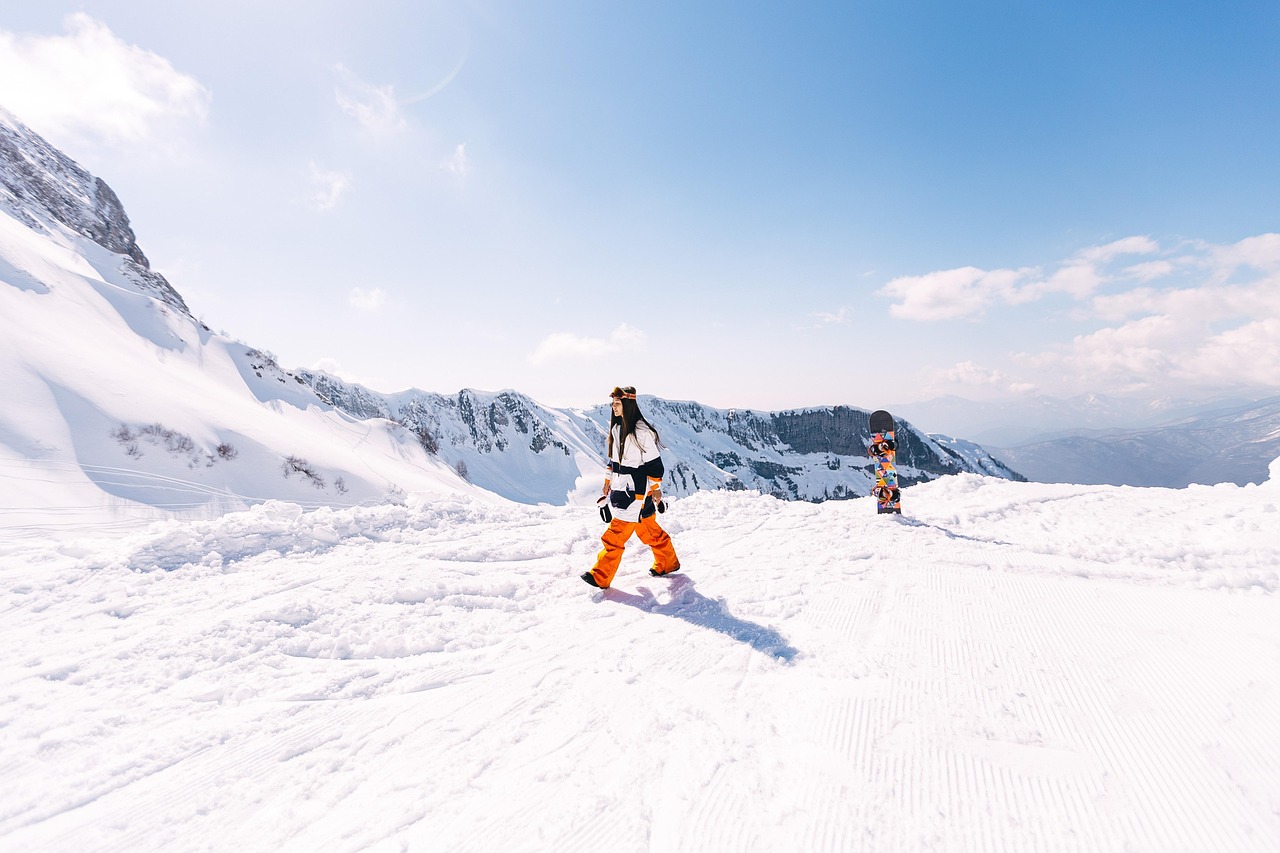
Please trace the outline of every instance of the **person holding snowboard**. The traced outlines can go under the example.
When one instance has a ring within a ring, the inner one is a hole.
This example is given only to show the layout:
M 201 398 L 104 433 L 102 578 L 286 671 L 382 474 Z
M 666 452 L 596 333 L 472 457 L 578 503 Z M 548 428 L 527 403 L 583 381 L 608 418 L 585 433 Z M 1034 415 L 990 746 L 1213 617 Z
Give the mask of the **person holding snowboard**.
M 610 523 L 601 539 L 603 545 L 593 569 L 581 575 L 583 581 L 602 590 L 609 587 L 618 569 L 627 542 L 633 533 L 653 550 L 654 562 L 649 574 L 660 577 L 678 571 L 680 564 L 670 537 L 657 522 L 655 513 L 666 511 L 660 487 L 664 469 L 659 449 L 659 435 L 640 411 L 634 386 L 614 387 L 610 395 L 612 411 L 607 449 L 608 462 L 602 496 L 598 501 L 602 518 Z

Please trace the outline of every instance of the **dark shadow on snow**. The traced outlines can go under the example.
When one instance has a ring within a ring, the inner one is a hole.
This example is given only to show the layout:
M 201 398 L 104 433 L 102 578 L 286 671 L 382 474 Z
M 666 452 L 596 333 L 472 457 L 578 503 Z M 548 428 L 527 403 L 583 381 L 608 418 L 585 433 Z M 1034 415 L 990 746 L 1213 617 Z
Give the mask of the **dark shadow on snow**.
M 789 644 L 777 630 L 742 619 L 731 614 L 723 600 L 712 600 L 696 591 L 693 580 L 686 575 L 678 575 L 670 579 L 671 600 L 666 604 L 659 603 L 654 593 L 646 587 L 638 588 L 639 595 L 612 588 L 603 591 L 604 599 L 635 607 L 644 611 L 681 619 L 695 625 L 720 632 L 763 653 L 791 664 L 800 651 Z

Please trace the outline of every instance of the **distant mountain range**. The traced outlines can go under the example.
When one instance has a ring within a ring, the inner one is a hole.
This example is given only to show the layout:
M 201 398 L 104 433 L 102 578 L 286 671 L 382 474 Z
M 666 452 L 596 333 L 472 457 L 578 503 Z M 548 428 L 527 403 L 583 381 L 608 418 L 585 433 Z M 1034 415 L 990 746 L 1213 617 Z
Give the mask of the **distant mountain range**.
M 1093 393 L 1067 398 L 1031 395 L 993 401 L 975 401 L 952 395 L 921 402 L 895 405 L 892 409 L 929 431 L 966 436 L 984 445 L 1010 447 L 1061 437 L 1064 432 L 1115 429 L 1139 430 L 1155 427 L 1219 410 L 1252 404 L 1254 399 L 1235 396 L 1223 396 L 1209 400 L 1128 397 Z
M 1183 487 L 1190 484 L 1259 483 L 1267 481 L 1269 464 L 1280 456 L 1280 396 L 1258 402 L 1206 412 L 1147 429 L 1078 430 L 1007 448 L 992 448 L 993 454 L 1034 481 L 1143 486 Z
M 600 488 L 607 411 L 550 409 L 515 391 L 378 394 L 318 372 L 284 370 L 268 352 L 215 334 L 192 316 L 175 288 L 149 266 L 114 191 L 0 109 L 0 380 L 5 402 L 0 408 L 0 522 L 102 511 L 207 514 L 279 499 L 311 506 L 405 500 L 410 493 L 488 492 L 522 502 L 591 502 Z M 703 489 L 755 489 L 789 500 L 819 501 L 868 495 L 871 484 L 866 410 L 837 406 L 778 412 L 721 409 L 645 396 L 641 402 L 667 445 L 667 492 L 675 497 Z M 899 433 L 901 476 L 907 484 L 963 471 L 1017 479 L 1014 472 L 973 442 L 922 433 L 903 421 Z

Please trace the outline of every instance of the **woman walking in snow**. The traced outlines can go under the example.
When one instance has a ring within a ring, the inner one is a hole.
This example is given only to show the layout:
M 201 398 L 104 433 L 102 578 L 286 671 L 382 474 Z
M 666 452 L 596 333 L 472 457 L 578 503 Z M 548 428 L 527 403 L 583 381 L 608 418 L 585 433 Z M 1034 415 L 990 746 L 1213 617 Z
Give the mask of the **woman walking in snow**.
M 634 386 L 614 387 L 610 395 L 612 410 L 607 451 L 608 460 L 602 496 L 598 501 L 602 517 L 610 524 L 601 538 L 604 547 L 599 553 L 594 568 L 580 576 L 586 583 L 604 589 L 609 587 L 617 571 L 627 542 L 633 533 L 653 550 L 654 562 L 649 574 L 660 577 L 680 570 L 680 564 L 670 538 L 657 522 L 655 513 L 666 511 L 660 487 L 664 469 L 659 449 L 659 435 L 639 410 Z

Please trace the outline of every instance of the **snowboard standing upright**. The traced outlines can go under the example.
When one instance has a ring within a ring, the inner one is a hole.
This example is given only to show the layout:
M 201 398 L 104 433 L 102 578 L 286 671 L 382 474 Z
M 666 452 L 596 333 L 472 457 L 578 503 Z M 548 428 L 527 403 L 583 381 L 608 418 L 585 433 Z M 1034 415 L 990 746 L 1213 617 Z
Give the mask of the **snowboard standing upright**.
M 868 449 L 868 453 L 875 461 L 876 484 L 872 492 L 877 501 L 877 513 L 901 513 L 901 503 L 895 463 L 896 454 L 895 425 L 892 417 L 888 411 L 878 410 L 870 415 L 871 444 Z

